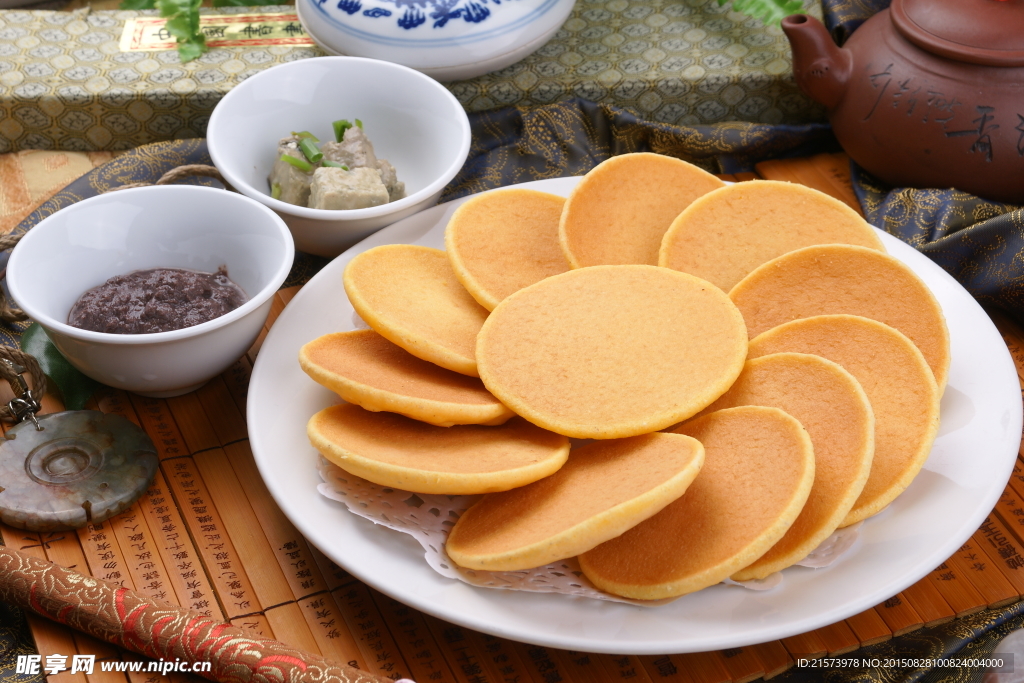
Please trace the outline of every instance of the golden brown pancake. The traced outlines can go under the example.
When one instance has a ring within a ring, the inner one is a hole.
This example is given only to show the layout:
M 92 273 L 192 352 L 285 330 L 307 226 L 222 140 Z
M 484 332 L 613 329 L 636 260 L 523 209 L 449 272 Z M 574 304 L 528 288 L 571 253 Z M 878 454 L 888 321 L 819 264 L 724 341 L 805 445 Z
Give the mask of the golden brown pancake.
M 580 554 L 618 535 L 655 514 L 682 494 L 701 470 L 705 448 L 695 439 L 678 434 L 654 433 L 624 439 L 595 442 L 572 451 L 566 464 L 556 473 L 532 484 L 501 493 L 488 494 L 461 516 L 449 535 L 446 547 L 448 554 L 457 564 L 468 568 L 496 571 L 512 571 L 536 567 Z
M 598 588 L 621 596 L 639 599 L 658 599 L 687 594 L 718 583 L 755 561 L 782 537 L 796 519 L 809 494 L 814 476 L 814 456 L 810 438 L 795 418 L 776 408 L 745 406 L 722 410 L 694 419 L 673 431 L 694 437 L 705 446 L 705 467 L 682 496 L 657 514 L 618 537 L 578 556 L 583 572 Z
M 742 312 L 751 338 L 767 330 L 792 320 L 820 315 L 839 314 L 857 315 L 877 320 L 897 329 L 911 339 L 923 353 L 941 390 L 945 386 L 950 361 L 949 336 L 941 308 L 931 292 L 912 270 L 895 258 L 871 249 L 846 245 L 818 245 L 793 251 L 758 267 L 732 289 L 730 296 Z
M 549 278 L 510 295 L 493 311 L 478 336 L 477 353 L 480 375 L 487 389 L 513 411 L 543 428 L 573 437 L 603 439 L 628 437 L 657 431 L 689 417 L 719 397 L 738 376 L 746 356 L 746 333 L 742 318 L 723 291 L 696 277 L 644 264 L 581 268 Z
M 652 153 L 634 153 L 611 157 L 590 171 L 571 193 L 562 212 L 559 229 L 561 247 L 572 268 L 599 265 L 632 264 L 656 265 L 663 235 L 679 213 L 698 197 L 710 191 L 725 186 L 722 181 L 692 164 L 674 158 Z
M 748 360 L 737 381 L 726 393 L 706 409 L 705 413 L 741 405 L 759 405 L 779 408 L 796 418 L 808 432 L 814 449 L 815 475 L 811 492 L 800 514 L 782 539 L 756 561 L 731 576 L 735 580 L 762 579 L 803 559 L 831 534 L 843 521 L 858 498 L 869 476 L 874 448 L 874 416 L 867 396 L 856 379 L 839 365 L 818 356 L 801 353 L 778 353 Z
M 477 376 L 475 353 L 476 337 L 489 312 L 473 299 L 457 280 L 444 251 L 415 245 L 386 245 L 371 249 L 354 257 L 346 267 L 343 278 L 345 290 L 355 310 L 370 327 L 387 339 L 417 357 L 465 375 Z
M 353 405 L 344 404 L 330 407 L 315 414 L 307 424 L 307 432 L 311 442 L 327 459 L 350 473 L 381 485 L 419 493 L 456 494 L 474 494 L 501 491 L 525 485 L 554 473 L 565 463 L 569 450 L 568 438 L 545 431 L 516 417 L 499 427 L 462 425 L 445 428 L 430 425 L 395 414 L 370 412 Z
M 840 526 L 846 526 L 877 513 L 907 488 L 926 460 L 938 430 L 940 393 L 923 355 L 905 335 L 874 320 L 851 315 L 829 315 L 796 320 L 772 329 L 753 339 L 750 344 L 750 358 L 781 352 L 811 353 L 828 359 L 841 365 L 860 382 L 872 406 L 875 417 L 875 453 L 869 478 L 857 501 Z
M 478 303 L 489 310 L 510 294 L 547 277 L 567 271 L 569 267 L 558 241 L 558 226 L 565 199 L 555 195 L 522 188 L 513 188 L 483 193 L 462 204 L 452 215 L 445 232 L 445 247 L 456 276 Z
M 368 410 L 393 412 L 441 427 L 463 424 L 497 425 L 506 422 L 514 414 L 486 390 L 479 379 L 455 373 L 415 357 L 371 330 L 359 330 L 324 335 L 304 345 L 299 351 L 299 363 L 303 370 L 318 383 L 334 391 L 347 401 Z
M 839 200 L 805 186 L 787 182 L 765 180 L 737 183 L 714 190 L 694 201 L 676 217 L 661 243 L 658 264 L 700 277 L 727 291 L 758 266 L 793 250 L 812 245 L 837 243 L 858 245 L 884 252 L 884 248 L 874 229 L 855 211 Z

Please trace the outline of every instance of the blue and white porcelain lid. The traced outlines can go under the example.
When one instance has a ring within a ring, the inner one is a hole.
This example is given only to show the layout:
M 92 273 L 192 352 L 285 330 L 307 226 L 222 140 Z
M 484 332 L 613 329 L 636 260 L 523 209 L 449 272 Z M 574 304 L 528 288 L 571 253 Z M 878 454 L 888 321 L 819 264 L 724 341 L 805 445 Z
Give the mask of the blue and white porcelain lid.
M 392 61 L 418 69 L 443 80 L 470 77 L 506 66 L 530 54 L 549 40 L 568 17 L 576 0 L 297 0 L 300 19 L 312 37 L 330 52 Z

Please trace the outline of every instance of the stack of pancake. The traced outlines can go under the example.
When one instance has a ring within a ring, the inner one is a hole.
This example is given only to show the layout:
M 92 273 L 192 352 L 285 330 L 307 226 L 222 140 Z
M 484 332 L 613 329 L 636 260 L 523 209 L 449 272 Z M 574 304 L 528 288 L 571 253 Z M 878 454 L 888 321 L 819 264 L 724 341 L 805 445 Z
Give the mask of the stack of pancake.
M 314 415 L 307 429 L 314 447 L 342 469 L 381 485 L 422 493 L 485 494 L 453 525 L 445 550 L 456 564 L 480 570 L 523 570 L 577 555 L 585 575 L 602 590 L 635 599 L 657 599 L 690 593 L 723 580 L 761 579 L 800 561 L 835 530 L 876 514 L 907 488 L 930 452 L 939 424 L 939 401 L 949 368 L 949 337 L 939 304 L 920 278 L 886 253 L 873 228 L 845 204 L 803 186 L 765 180 L 727 185 L 689 163 L 642 152 L 614 157 L 589 172 L 567 199 L 525 189 L 496 190 L 476 196 L 457 209 L 446 229 L 445 251 L 410 245 L 380 246 L 353 257 L 344 274 L 344 291 L 370 329 L 335 333 L 310 341 L 299 353 L 303 370 L 347 401 Z

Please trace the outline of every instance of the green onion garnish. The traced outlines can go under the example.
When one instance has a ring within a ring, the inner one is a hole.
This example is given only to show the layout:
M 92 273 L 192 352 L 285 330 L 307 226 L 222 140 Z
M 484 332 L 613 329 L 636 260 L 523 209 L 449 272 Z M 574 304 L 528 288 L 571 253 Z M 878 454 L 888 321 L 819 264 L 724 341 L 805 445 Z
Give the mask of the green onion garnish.
M 340 168 L 348 172 L 349 167 L 343 164 L 338 163 L 330 160 L 324 159 L 322 165 L 326 167 L 331 167 Z
M 311 133 L 307 131 L 303 131 L 299 132 L 292 131 L 292 135 L 301 139 L 305 138 L 309 138 L 314 142 L 319 142 L 319 140 L 316 136 Z
M 275 199 L 279 199 L 281 195 L 281 186 L 276 183 L 272 184 L 271 191 L 271 197 Z
M 301 138 L 298 143 L 299 148 L 307 159 L 312 163 L 317 163 L 323 158 L 323 154 L 312 139 L 308 138 Z
M 281 156 L 281 160 L 290 164 L 302 171 L 307 173 L 312 172 L 313 168 L 312 164 L 303 159 L 285 154 Z
M 342 142 L 346 130 L 352 127 L 352 123 L 346 119 L 342 119 L 333 122 L 333 126 L 337 142 Z
M 361 120 L 357 118 L 356 120 L 355 118 L 355 125 L 361 129 L 363 128 L 363 124 Z

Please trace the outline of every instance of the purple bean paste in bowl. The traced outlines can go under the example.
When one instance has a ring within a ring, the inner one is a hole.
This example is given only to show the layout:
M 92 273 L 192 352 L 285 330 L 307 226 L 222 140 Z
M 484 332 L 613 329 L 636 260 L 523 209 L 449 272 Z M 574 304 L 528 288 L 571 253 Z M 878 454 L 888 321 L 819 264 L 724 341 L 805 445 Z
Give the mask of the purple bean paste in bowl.
M 142 334 L 163 332 L 186 328 L 213 320 L 241 306 L 248 298 L 243 290 L 228 278 L 226 266 L 221 266 L 216 273 L 170 268 L 139 270 L 110 278 L 103 284 L 87 291 L 74 304 L 68 318 L 68 325 L 82 329 L 111 334 Z

